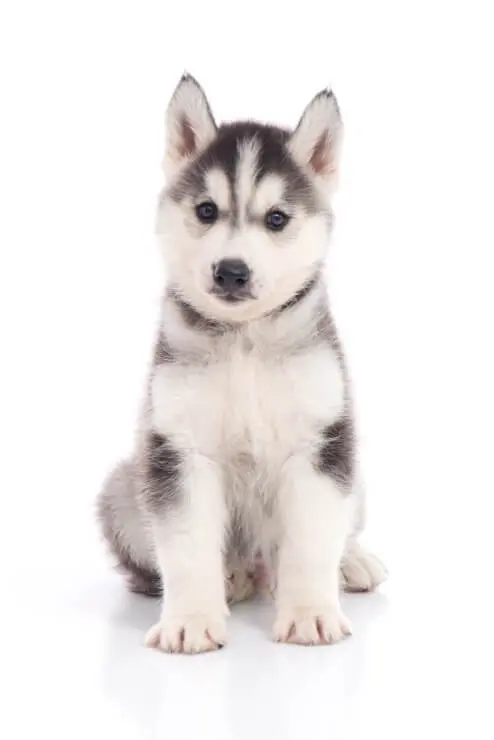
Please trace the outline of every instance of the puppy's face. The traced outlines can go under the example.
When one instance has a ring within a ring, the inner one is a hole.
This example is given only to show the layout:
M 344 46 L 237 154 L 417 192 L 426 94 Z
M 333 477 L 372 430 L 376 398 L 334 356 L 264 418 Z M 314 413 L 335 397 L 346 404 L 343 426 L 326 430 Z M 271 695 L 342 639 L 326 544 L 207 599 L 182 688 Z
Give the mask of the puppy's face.
M 335 178 L 342 124 L 333 94 L 325 90 L 311 102 L 293 133 L 269 126 L 252 123 L 238 123 L 216 127 L 204 94 L 193 78 L 183 77 L 169 105 L 165 163 L 168 185 L 159 202 L 158 233 L 166 258 L 169 283 L 188 303 L 209 316 L 230 321 L 244 321 L 261 316 L 286 303 L 309 282 L 325 258 L 331 222 L 328 200 Z

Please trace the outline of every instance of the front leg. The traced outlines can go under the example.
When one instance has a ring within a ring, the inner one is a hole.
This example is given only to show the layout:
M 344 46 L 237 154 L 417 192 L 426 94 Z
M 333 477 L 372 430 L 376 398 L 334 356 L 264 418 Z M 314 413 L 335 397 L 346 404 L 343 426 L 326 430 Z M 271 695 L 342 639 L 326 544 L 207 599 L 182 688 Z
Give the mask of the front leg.
M 145 644 L 171 652 L 195 653 L 213 650 L 223 646 L 226 640 L 226 618 L 228 611 L 226 603 L 222 553 L 224 538 L 226 512 L 220 468 L 208 459 L 198 454 L 189 454 L 182 459 L 175 458 L 173 489 L 171 489 L 169 455 L 162 453 L 167 443 L 162 437 L 154 457 L 158 464 L 149 466 L 151 500 L 155 510 L 152 516 L 152 526 L 157 559 L 164 585 L 164 599 L 160 621 L 148 633 Z M 162 501 L 160 501 L 160 485 L 162 490 Z M 160 466 L 159 459 L 166 464 Z
M 352 497 L 330 471 L 320 469 L 305 455 L 291 457 L 285 466 L 279 493 L 279 505 L 281 532 L 278 567 L 277 602 L 277 617 L 274 629 L 274 640 L 309 645 L 334 643 L 352 632 L 350 623 L 341 610 L 339 599 L 339 577 L 340 561 L 351 525 L 354 505 Z

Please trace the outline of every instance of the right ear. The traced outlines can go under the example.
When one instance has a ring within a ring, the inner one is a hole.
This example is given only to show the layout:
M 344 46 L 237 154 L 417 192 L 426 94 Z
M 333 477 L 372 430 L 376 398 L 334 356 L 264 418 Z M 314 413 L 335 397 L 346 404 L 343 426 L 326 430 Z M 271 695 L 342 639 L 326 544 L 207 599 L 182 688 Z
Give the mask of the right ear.
M 184 73 L 170 101 L 167 113 L 167 135 L 165 156 L 163 165 L 166 175 L 173 175 L 202 150 L 206 148 L 216 136 L 217 128 L 206 97 L 201 87 L 192 76 Z
M 334 187 L 334 182 L 336 177 L 343 129 L 339 108 L 335 97 L 331 89 L 325 89 L 315 96 L 306 108 L 296 128 L 289 141 L 289 147 L 293 157 L 302 167 L 308 169 L 312 176 L 316 177 L 330 187 Z

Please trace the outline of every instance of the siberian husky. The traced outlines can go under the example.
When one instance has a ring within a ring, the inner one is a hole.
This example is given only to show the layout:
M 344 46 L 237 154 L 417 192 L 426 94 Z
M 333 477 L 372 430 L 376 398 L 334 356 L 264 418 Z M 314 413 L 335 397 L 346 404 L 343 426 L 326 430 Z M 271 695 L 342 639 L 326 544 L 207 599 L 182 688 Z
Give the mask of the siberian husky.
M 248 121 L 217 125 L 203 90 L 191 75 L 183 76 L 168 106 L 164 167 L 167 183 L 158 201 L 157 234 L 166 265 L 167 276 L 154 355 L 132 458 L 119 464 L 108 479 L 99 499 L 99 513 L 105 537 L 133 591 L 164 597 L 160 621 L 147 634 L 146 643 L 170 652 L 199 653 L 224 646 L 229 605 L 267 587 L 274 596 L 277 611 L 272 635 L 276 641 L 313 645 L 336 643 L 352 631 L 340 606 L 339 589 L 370 591 L 383 581 L 387 573 L 378 559 L 363 549 L 357 539 L 364 525 L 364 500 L 357 473 L 351 399 L 342 351 L 328 304 L 323 268 L 333 221 L 330 202 L 335 186 L 342 133 L 340 111 L 332 90 L 323 90 L 309 103 L 294 131 Z

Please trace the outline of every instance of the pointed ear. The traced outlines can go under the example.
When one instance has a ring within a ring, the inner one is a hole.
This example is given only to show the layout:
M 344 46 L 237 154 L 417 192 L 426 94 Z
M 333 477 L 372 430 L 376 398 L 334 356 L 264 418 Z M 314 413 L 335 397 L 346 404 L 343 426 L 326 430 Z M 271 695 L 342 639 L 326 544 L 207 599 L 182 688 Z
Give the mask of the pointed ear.
M 329 184 L 336 179 L 343 128 L 338 105 L 335 97 L 331 90 L 327 89 L 318 93 L 305 110 L 295 130 L 289 140 L 289 149 L 294 159 L 303 167 L 309 169 L 312 175 L 322 179 Z
M 167 114 L 167 136 L 165 156 L 163 166 L 166 174 L 173 174 L 208 145 L 215 137 L 217 128 L 206 97 L 201 87 L 192 76 L 184 73 L 169 103 Z

